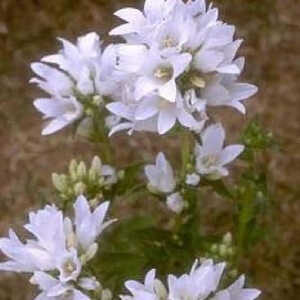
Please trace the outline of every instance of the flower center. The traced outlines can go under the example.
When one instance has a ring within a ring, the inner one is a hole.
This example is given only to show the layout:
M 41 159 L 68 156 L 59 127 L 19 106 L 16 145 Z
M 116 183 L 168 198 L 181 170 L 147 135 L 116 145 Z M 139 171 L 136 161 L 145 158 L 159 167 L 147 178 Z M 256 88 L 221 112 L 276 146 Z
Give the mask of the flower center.
M 206 156 L 202 158 L 202 162 L 204 166 L 208 168 L 216 165 L 218 161 L 218 156 L 213 154 L 209 154 L 211 155 L 206 155 Z
M 172 66 L 160 66 L 154 70 L 154 76 L 155 78 L 164 82 L 166 82 L 170 80 L 172 78 L 173 74 L 173 70 Z
M 65 274 L 69 276 L 76 270 L 76 266 L 74 262 L 70 260 L 66 261 L 63 265 L 63 270 Z
M 169 48 L 176 47 L 178 43 L 175 39 L 168 35 L 163 39 L 162 43 L 162 47 L 160 48 Z

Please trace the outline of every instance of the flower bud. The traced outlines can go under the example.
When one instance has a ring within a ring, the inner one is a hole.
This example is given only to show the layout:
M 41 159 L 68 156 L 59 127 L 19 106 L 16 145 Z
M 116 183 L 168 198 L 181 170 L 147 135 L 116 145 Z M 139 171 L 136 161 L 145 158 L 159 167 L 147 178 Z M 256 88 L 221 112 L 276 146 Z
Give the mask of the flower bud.
M 226 245 L 221 244 L 219 247 L 219 253 L 221 257 L 223 257 L 227 256 L 227 249 Z
M 124 170 L 120 170 L 119 172 L 118 170 L 117 176 L 120 180 L 124 179 L 125 175 L 125 171 Z
M 180 214 L 184 208 L 184 202 L 182 196 L 181 197 L 180 193 L 174 193 L 167 197 L 167 205 L 169 209 L 178 214 Z
M 218 245 L 217 244 L 213 244 L 210 249 L 212 253 L 217 253 L 218 251 Z
M 101 300 L 111 300 L 113 297 L 112 293 L 109 289 L 105 289 L 102 291 Z
M 64 192 L 66 189 L 66 176 L 64 175 L 59 175 L 55 173 L 53 173 L 52 176 L 52 181 L 55 188 L 60 192 Z
M 228 246 L 230 246 L 232 243 L 232 234 L 229 232 L 225 234 L 223 238 L 223 243 Z
M 84 256 L 85 258 L 85 263 L 91 260 L 96 254 L 98 250 L 98 245 L 97 243 L 93 243 L 88 249 Z
M 76 181 L 77 177 L 77 161 L 74 159 L 72 159 L 69 165 L 69 173 L 71 177 L 72 180 L 75 181 Z
M 94 105 L 99 106 L 104 102 L 102 96 L 100 95 L 96 95 L 94 96 L 92 101 Z
M 91 167 L 91 171 L 92 170 L 97 174 L 100 176 L 102 172 L 102 164 L 101 159 L 97 156 L 95 156 L 92 161 Z
M 79 180 L 84 178 L 87 174 L 87 171 L 85 163 L 83 162 L 84 161 L 80 162 L 77 168 L 77 179 L 79 179 Z
M 186 177 L 186 184 L 194 186 L 197 186 L 199 184 L 200 180 L 200 176 L 198 174 L 194 173 L 190 174 L 189 173 Z
M 83 277 L 85 278 L 81 278 L 78 283 L 80 287 L 86 290 L 93 291 L 97 291 L 102 290 L 102 286 L 101 286 L 100 282 L 97 281 L 95 277 Z
M 79 182 L 75 184 L 74 189 L 75 195 L 78 196 L 84 194 L 86 190 L 86 186 L 83 182 Z

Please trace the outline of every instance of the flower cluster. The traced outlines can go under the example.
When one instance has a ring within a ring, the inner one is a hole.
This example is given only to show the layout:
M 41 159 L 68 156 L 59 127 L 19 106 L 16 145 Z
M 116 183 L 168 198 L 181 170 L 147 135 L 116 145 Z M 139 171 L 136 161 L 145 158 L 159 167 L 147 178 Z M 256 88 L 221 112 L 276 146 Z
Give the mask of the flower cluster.
M 43 63 L 32 63 L 32 69 L 39 77 L 31 80 L 50 95 L 50 98 L 35 99 L 35 107 L 50 121 L 44 129 L 42 134 L 51 134 L 89 114 L 92 108 L 102 108 L 107 101 L 106 107 L 112 115 L 107 116 L 106 124 L 111 130 L 111 134 L 119 130 L 140 131 L 151 131 L 165 134 L 177 123 L 195 132 L 200 132 L 208 118 L 206 111 L 206 106 L 230 106 L 245 114 L 245 108 L 242 101 L 256 93 L 257 89 L 254 85 L 239 82 L 238 78 L 244 67 L 244 57 L 236 58 L 236 53 L 243 40 L 234 40 L 235 27 L 219 20 L 218 9 L 211 6 L 206 7 L 205 1 L 201 0 L 184 2 L 180 0 L 145 0 L 144 12 L 131 8 L 123 8 L 114 14 L 128 23 L 111 30 L 111 35 L 121 35 L 127 43 L 108 46 L 102 53 L 100 38 L 96 33 L 90 33 L 79 38 L 76 45 L 62 39 L 63 48 L 59 53 L 41 58 Z
M 160 280 L 156 279 L 156 272 L 154 269 L 148 272 L 145 279 L 144 284 L 134 281 L 127 281 L 125 285 L 132 295 L 121 296 L 121 300 L 138 300 L 142 299 L 165 300 L 180 300 L 184 299 L 195 300 L 203 300 L 207 299 L 214 300 L 254 300 L 260 295 L 260 290 L 244 288 L 245 280 L 244 276 L 242 276 L 230 286 L 228 288 L 221 290 L 217 290 L 225 267 L 225 263 L 214 264 L 212 260 L 205 260 L 199 267 L 197 259 L 196 260 L 189 274 L 184 274 L 179 277 L 172 275 L 168 275 L 168 290 Z
M 98 202 L 99 200 L 103 200 L 105 191 L 109 190 L 118 180 L 118 175 L 116 171 L 112 166 L 103 164 L 101 160 L 98 156 L 95 156 L 92 161 L 90 169 L 86 165 L 83 161 L 79 163 L 75 160 L 72 160 L 69 166 L 69 174 L 60 174 L 52 173 L 52 179 L 53 183 L 60 196 L 63 201 L 69 201 L 82 194 L 86 195 L 93 202 Z
M 115 83 L 109 79 L 114 69 L 113 67 L 116 63 L 115 46 L 109 45 L 102 53 L 100 38 L 96 33 L 90 33 L 84 36 L 79 37 L 76 46 L 65 39 L 59 39 L 64 48 L 57 54 L 47 56 L 42 58 L 42 63 L 34 63 L 31 65 L 32 69 L 38 77 L 31 79 L 31 83 L 35 83 L 50 96 L 47 98 L 42 98 L 35 100 L 34 105 L 39 111 L 43 113 L 45 119 L 49 120 L 41 134 L 46 135 L 54 133 L 77 120 L 83 119 L 86 112 L 88 116 L 93 108 L 98 109 L 103 105 L 103 97 L 112 93 L 116 90 Z
M 121 99 L 107 105 L 108 110 L 125 120 L 116 126 L 113 132 L 124 129 L 153 131 L 163 134 L 169 131 L 177 123 L 193 131 L 200 132 L 207 119 L 206 106 L 230 106 L 245 114 L 245 107 L 241 102 L 256 93 L 257 89 L 254 85 L 239 82 L 238 78 L 244 67 L 244 57 L 236 58 L 237 51 L 243 40 L 234 40 L 235 27 L 224 23 L 218 19 L 218 10 L 211 5 L 207 8 L 204 0 L 200 0 L 183 2 L 182 0 L 145 0 L 144 12 L 131 8 L 125 8 L 118 11 L 114 14 L 128 23 L 111 30 L 111 35 L 120 35 L 124 37 L 127 43 L 119 46 L 117 50 L 118 62 L 117 69 L 126 74 L 128 79 L 123 82 L 124 95 Z
M 31 283 L 39 286 L 41 293 L 36 299 L 43 300 L 49 299 L 58 300 L 68 299 L 81 300 L 89 300 L 90 298 L 81 291 L 96 291 L 101 295 L 103 291 L 99 282 L 93 276 L 87 277 L 82 275 L 84 269 L 87 263 L 96 255 L 98 248 L 97 239 L 104 229 L 116 220 L 104 221 L 109 206 L 109 202 L 105 202 L 100 205 L 92 212 L 86 198 L 79 195 L 74 205 L 74 209 L 75 217 L 73 222 L 69 217 L 64 217 L 62 212 L 53 205 L 29 214 L 29 223 L 24 226 L 36 239 L 28 239 L 25 244 L 21 242 L 13 230 L 9 230 L 9 238 L 0 238 L 0 249 L 9 259 L 8 261 L 0 264 L 0 270 L 29 273 L 33 274 L 30 280 Z
M 204 254 L 203 258 L 200 259 L 203 260 L 201 261 L 209 259 L 208 258 L 212 259 L 216 262 L 219 262 L 226 261 L 227 267 L 227 269 L 226 276 L 231 279 L 231 278 L 235 279 L 238 275 L 238 271 L 234 263 L 234 259 L 237 253 L 236 248 L 233 242 L 233 238 L 231 233 L 229 232 L 223 236 L 221 241 L 220 242 L 216 242 L 210 245 Z

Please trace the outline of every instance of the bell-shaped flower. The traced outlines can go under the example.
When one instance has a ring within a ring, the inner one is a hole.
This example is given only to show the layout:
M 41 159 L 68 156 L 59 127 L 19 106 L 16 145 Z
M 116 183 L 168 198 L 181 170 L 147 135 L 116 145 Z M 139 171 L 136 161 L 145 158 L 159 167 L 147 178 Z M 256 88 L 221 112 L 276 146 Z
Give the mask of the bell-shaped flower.
M 220 74 L 213 77 L 208 83 L 201 91 L 201 96 L 205 99 L 208 106 L 229 106 L 234 108 L 244 114 L 246 113 L 245 107 L 241 101 L 245 100 L 254 95 L 258 90 L 256 86 L 247 83 L 243 83 L 237 82 L 238 78 L 236 75 L 228 74 Z M 240 58 L 235 61 L 235 63 L 239 68 L 242 73 L 244 65 L 244 58 Z
M 134 94 L 136 99 L 139 100 L 152 92 L 157 91 L 160 96 L 163 97 L 171 102 L 175 102 L 177 90 L 176 80 L 186 69 L 191 61 L 192 57 L 189 53 L 174 55 L 164 59 L 160 54 L 159 50 L 154 47 L 150 49 L 140 46 L 126 45 L 119 48 L 119 54 L 120 58 L 119 69 L 126 72 L 133 72 L 137 77 L 135 84 L 135 90 Z
M 77 101 L 73 96 L 67 98 L 58 96 L 54 98 L 44 98 L 38 99 L 34 101 L 35 108 L 44 114 L 43 118 L 49 120 L 45 127 L 42 131 L 42 135 L 48 135 L 54 133 L 71 124 L 77 120 L 80 119 L 83 114 L 83 107 L 81 103 Z
M 46 56 L 42 58 L 42 63 L 32 63 L 32 70 L 42 79 L 34 78 L 30 82 L 36 83 L 49 94 L 54 95 L 69 96 L 74 95 L 74 90 L 84 95 L 92 94 L 96 93 L 94 81 L 100 65 L 101 58 L 100 37 L 95 33 L 90 33 L 77 39 L 77 46 L 68 41 L 63 39 L 59 39 L 63 45 L 63 49 L 57 54 Z M 47 63 L 58 65 L 59 69 L 47 65 Z M 59 91 L 55 85 L 56 82 L 60 88 Z M 59 93 L 54 93 L 56 91 Z
M 59 276 L 59 280 L 64 283 L 65 282 L 72 281 L 76 281 L 79 276 L 81 272 L 82 266 L 81 262 L 78 256 L 77 249 L 76 251 L 73 247 L 68 251 L 64 251 L 66 252 L 60 255 L 59 252 L 56 259 L 57 268 L 60 272 Z
M 244 149 L 244 145 L 232 145 L 224 147 L 225 135 L 225 131 L 221 124 L 218 123 L 207 127 L 201 135 L 202 144 L 197 144 L 195 148 L 196 162 L 196 169 L 199 174 L 208 176 L 208 178 L 213 179 L 218 179 L 223 176 L 227 176 L 229 174 L 227 169 L 225 167 L 226 165 L 235 159 L 242 153 Z
M 40 77 L 35 77 L 30 80 L 31 83 L 35 83 L 43 90 L 47 93 L 54 96 L 61 95 L 59 96 L 65 97 L 72 95 L 72 90 L 74 85 L 70 77 L 55 68 L 42 63 L 31 63 L 31 67 L 34 73 Z
M 176 181 L 174 175 L 173 170 L 170 164 L 166 159 L 164 154 L 163 153 L 159 153 L 156 158 L 156 164 L 154 165 L 146 165 L 145 168 L 145 173 L 149 181 L 149 189 L 155 192 L 168 193 L 172 193 L 174 190 L 176 186 Z
M 125 282 L 125 287 L 129 290 L 132 295 L 133 296 L 131 296 L 125 295 L 127 296 L 122 295 L 119 297 L 123 300 L 137 300 L 141 299 L 154 300 L 166 299 L 167 293 L 166 289 L 161 281 L 155 278 L 156 276 L 156 271 L 157 270 L 153 269 L 146 274 L 145 278 L 144 283 L 136 282 L 138 281 L 129 280 Z
M 46 273 L 42 272 L 35 272 L 33 276 L 31 277 L 30 282 L 35 285 L 38 285 L 41 292 L 34 300 L 62 300 L 66 299 L 75 300 L 90 300 L 90 298 L 79 290 L 74 287 L 71 283 L 65 283 L 61 282 L 50 275 Z
M 173 275 L 168 275 L 169 300 L 177 300 L 184 299 L 197 300 L 201 299 L 202 300 L 206 299 L 210 295 L 217 290 L 219 283 L 221 277 L 225 267 L 224 263 L 217 264 L 215 265 L 212 260 L 205 260 L 198 268 L 198 261 L 195 261 L 190 274 L 186 274 L 182 275 L 178 278 Z
M 157 118 L 155 117 L 143 120 L 137 120 L 135 117 L 135 113 L 137 108 L 139 104 L 134 98 L 134 88 L 132 84 L 127 84 L 123 86 L 120 99 L 121 100 L 112 102 L 106 105 L 106 108 L 114 115 L 120 118 L 119 123 L 112 127 L 109 135 L 112 135 L 119 131 L 128 130 L 128 133 L 131 134 L 135 131 L 142 131 L 157 132 Z
M 261 293 L 259 290 L 255 289 L 244 288 L 245 282 L 245 276 L 242 275 L 240 278 L 235 281 L 232 285 L 225 289 L 218 292 L 212 299 L 213 300 L 253 300 L 257 298 L 258 298 Z
M 36 239 L 34 240 L 29 240 L 23 245 L 14 232 L 11 229 L 9 233 L 9 238 L 4 238 L 0 239 L 0 248 L 3 253 L 7 255 L 10 259 L 8 262 L 0 264 L 0 269 L 5 270 L 21 272 L 32 272 L 38 270 L 52 270 L 56 268 L 56 257 L 65 251 L 65 237 L 64 232 L 63 217 L 62 213 L 53 206 L 46 206 L 43 210 L 39 210 L 37 213 L 31 212 L 29 215 L 29 223 L 24 226 Z
M 164 98 L 156 94 L 151 95 L 143 98 L 137 105 L 135 113 L 135 120 L 146 120 L 150 118 L 157 117 L 157 132 L 162 135 L 166 133 L 173 128 L 177 121 L 183 126 L 188 128 L 192 128 L 197 127 L 198 123 L 191 113 L 189 113 L 181 96 L 179 92 L 177 92 L 176 102 L 171 102 Z
M 113 29 L 110 33 L 112 35 L 123 35 L 125 39 L 133 43 L 140 42 L 150 43 L 153 34 L 156 27 L 160 25 L 171 12 L 177 1 L 171 0 L 146 0 L 144 6 L 144 13 L 138 10 L 133 8 L 125 8 L 118 10 L 115 15 L 128 23 L 123 24 Z
M 74 205 L 75 217 L 76 237 L 79 249 L 84 252 L 88 250 L 96 241 L 96 240 L 105 228 L 107 228 L 111 224 L 116 221 L 115 219 L 104 222 L 109 205 L 108 201 L 101 204 L 92 212 L 89 204 L 87 200 L 84 196 L 79 196 L 76 201 Z
M 13 230 L 9 230 L 9 238 L 0 238 L 0 249 L 9 259 L 8 261 L 0 263 L 0 270 L 6 271 L 21 272 L 31 273 L 38 270 L 51 270 L 55 268 L 55 261 L 52 255 L 48 251 L 32 241 L 28 241 L 25 245 L 21 242 Z

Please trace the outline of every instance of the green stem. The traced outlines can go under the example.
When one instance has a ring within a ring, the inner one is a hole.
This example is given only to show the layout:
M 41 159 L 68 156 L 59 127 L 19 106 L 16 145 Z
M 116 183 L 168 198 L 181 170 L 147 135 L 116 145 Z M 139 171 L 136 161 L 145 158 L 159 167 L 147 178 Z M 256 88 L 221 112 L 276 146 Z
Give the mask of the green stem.
M 182 164 L 181 171 L 181 176 L 182 180 L 185 180 L 185 178 L 187 171 L 187 167 L 190 161 L 190 135 L 188 131 L 184 130 L 182 133 L 182 138 L 181 157 Z

